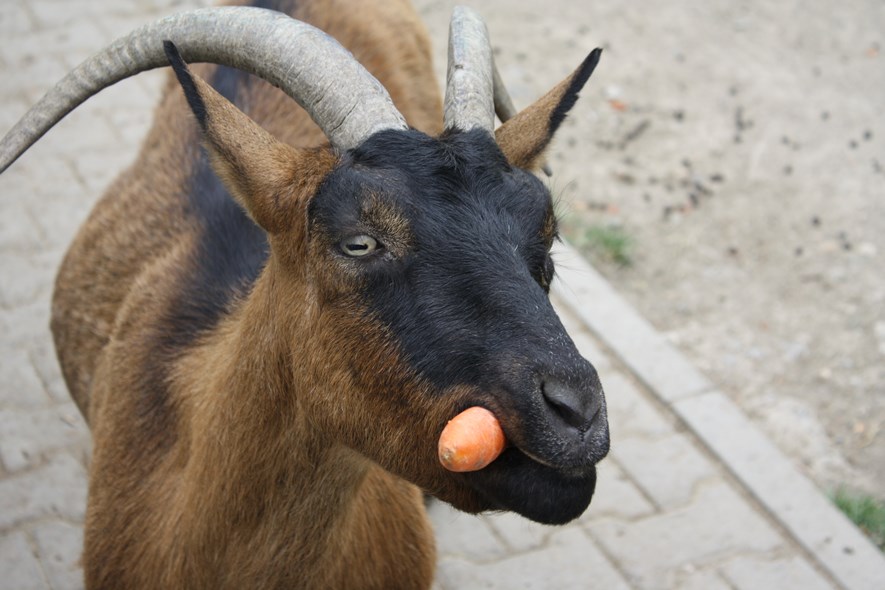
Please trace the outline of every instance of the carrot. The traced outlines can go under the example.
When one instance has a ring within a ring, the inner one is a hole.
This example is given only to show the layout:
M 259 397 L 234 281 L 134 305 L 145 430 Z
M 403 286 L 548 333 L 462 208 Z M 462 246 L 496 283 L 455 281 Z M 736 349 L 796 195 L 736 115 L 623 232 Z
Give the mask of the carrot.
M 477 471 L 487 466 L 501 454 L 505 446 L 505 435 L 496 417 L 488 410 L 479 406 L 469 408 L 456 416 L 448 422 L 439 439 L 438 452 L 440 461 L 446 469 L 456 472 Z

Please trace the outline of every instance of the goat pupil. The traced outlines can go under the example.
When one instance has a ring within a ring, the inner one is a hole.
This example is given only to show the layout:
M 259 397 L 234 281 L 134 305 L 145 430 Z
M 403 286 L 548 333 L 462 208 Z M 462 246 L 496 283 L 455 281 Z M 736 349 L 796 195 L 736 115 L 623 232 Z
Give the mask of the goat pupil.
M 370 253 L 380 246 L 376 240 L 370 236 L 362 235 L 347 238 L 340 243 L 340 248 L 348 255 L 356 257 L 360 257 Z

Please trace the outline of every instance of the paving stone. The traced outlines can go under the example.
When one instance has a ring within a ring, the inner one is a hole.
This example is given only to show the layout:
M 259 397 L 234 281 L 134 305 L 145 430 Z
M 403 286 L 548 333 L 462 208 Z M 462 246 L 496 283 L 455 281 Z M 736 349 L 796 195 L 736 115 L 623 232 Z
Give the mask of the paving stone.
M 36 19 L 39 29 L 49 29 L 69 26 L 70 24 L 85 20 L 95 21 L 96 17 L 100 15 L 102 8 L 101 4 L 97 4 L 92 0 L 45 0 L 38 2 L 29 2 L 29 9 Z
M 450 557 L 442 560 L 438 567 L 437 575 L 439 587 L 447 590 L 499 588 L 504 589 L 535 589 L 544 590 L 553 588 L 560 590 L 595 588 L 610 590 L 628 590 L 629 586 L 615 568 L 582 532 L 574 528 L 565 528 L 552 536 L 548 547 L 535 551 L 511 556 L 491 564 L 479 566 L 460 559 Z
M 58 170 L 60 157 L 75 159 L 77 155 L 95 150 L 106 149 L 110 146 L 119 145 L 119 139 L 104 114 L 91 109 L 86 104 L 83 108 L 77 110 L 57 124 L 28 151 L 46 166 L 39 186 L 43 185 L 44 180 L 58 182 L 57 178 L 49 178 L 47 173 L 51 171 L 53 177 L 57 174 L 68 174 L 68 170 Z M 79 185 L 79 180 L 73 176 L 74 183 Z
M 612 372 L 605 376 L 604 386 L 605 390 L 608 415 L 615 447 L 623 436 L 640 436 L 652 439 L 673 435 L 676 431 L 670 422 L 666 420 L 659 409 L 648 399 L 647 399 L 630 378 L 619 372 Z
M 35 219 L 42 215 L 52 214 L 57 203 L 83 197 L 84 189 L 75 173 L 73 168 L 55 154 L 56 146 L 52 146 L 48 137 L 44 137 L 22 156 L 7 173 L 0 177 L 0 183 L 5 183 L 8 174 L 15 174 L 19 178 L 26 177 L 27 181 L 13 187 L 18 191 L 16 198 L 25 202 L 29 210 L 35 213 Z
M 158 69 L 143 73 L 137 77 L 136 82 L 142 86 L 147 96 L 155 96 L 159 99 L 162 90 L 170 79 L 168 70 Z
M 7 308 L 14 308 L 32 301 L 41 296 L 48 297 L 48 291 L 56 271 L 49 267 L 36 256 L 28 256 L 23 254 L 5 252 L 0 254 L 0 305 Z
M 41 245 L 39 229 L 30 217 L 29 213 L 23 201 L 14 202 L 4 194 L 0 201 L 0 253 L 20 255 L 25 253 L 32 252 L 39 249 Z
M 116 2 L 108 9 L 107 14 L 111 17 L 129 16 L 131 18 L 149 19 L 167 15 L 179 11 L 218 4 L 212 0 L 128 0 L 120 2 Z
M 47 299 L 39 299 L 12 310 L 0 309 L 0 332 L 3 336 L 2 348 L 6 350 L 15 349 L 31 350 L 37 342 L 46 341 L 49 337 L 49 303 Z
M 769 508 L 800 543 L 813 553 L 836 579 L 846 588 L 876 588 L 885 580 L 885 556 L 803 475 L 790 462 L 759 430 L 734 403 L 721 393 L 713 392 L 675 403 L 674 409 L 761 503 Z
M 81 464 L 67 453 L 59 453 L 42 466 L 31 471 L 10 476 L 0 480 L 0 529 L 49 516 L 56 516 L 72 522 L 83 522 L 86 502 L 87 482 L 86 472 Z
M 64 77 L 69 69 L 62 59 L 58 58 L 55 54 L 42 54 L 36 52 L 28 55 L 12 56 L 6 55 L 6 60 L 11 63 L 3 69 L 4 84 L 0 88 L 0 97 L 24 98 L 29 109 L 53 86 Z M 23 46 L 30 46 L 30 43 L 25 44 L 19 43 Z M 31 33 L 38 35 L 42 33 Z
M 692 564 L 687 564 L 674 572 L 673 579 L 668 581 L 668 587 L 680 590 L 733 590 L 715 571 L 703 570 L 696 570 Z M 769 590 L 769 587 L 759 586 L 754 590 Z M 770 590 L 780 590 L 775 587 L 770 587 Z
M 454 556 L 477 562 L 488 562 L 503 557 L 508 553 L 508 549 L 495 535 L 492 529 L 482 517 L 467 514 L 456 510 L 447 504 L 439 501 L 433 501 L 428 508 L 428 513 L 435 529 L 437 544 L 437 551 L 440 556 Z
M 0 350 L 3 358 L 0 362 L 0 382 L 2 386 L 0 390 L 0 407 L 5 408 L 13 407 L 22 408 L 43 407 L 49 400 L 42 383 L 36 371 L 29 361 L 28 351 L 21 348 L 8 348 L 4 347 Z
M 30 410 L 18 409 L 0 409 L 0 458 L 8 471 L 13 472 L 26 468 L 37 463 L 49 452 L 58 449 L 82 444 L 89 436 L 89 430 L 74 403 L 70 401 L 60 405 Z
M 58 360 L 51 339 L 47 326 L 46 339 L 36 342 L 29 352 L 29 358 L 38 375 L 45 389 L 56 402 L 67 402 L 71 399 L 62 375 Z
M 84 587 L 83 572 L 80 562 L 83 545 L 83 532 L 82 527 L 62 522 L 55 521 L 38 524 L 32 530 L 39 552 L 39 558 L 53 590 L 80 590 Z
M 622 465 L 624 469 L 661 508 L 666 509 L 682 506 L 691 501 L 696 486 L 704 480 L 716 476 L 717 472 L 708 459 L 699 452 L 686 435 L 675 434 L 652 441 L 646 439 L 629 437 L 623 438 L 612 448 L 611 455 Z
M 13 220 L 29 218 L 27 214 L 23 215 L 17 211 L 21 208 L 29 212 L 28 201 L 33 198 L 37 184 L 37 179 L 41 177 L 37 169 L 39 164 L 38 158 L 32 158 L 29 150 L 17 160 L 0 177 L 0 194 L 5 203 L 10 203 L 12 208 L 8 214 L 14 215 Z M 8 210 L 4 206 L 4 213 Z
M 29 204 L 36 222 L 45 238 L 45 246 L 59 262 L 53 267 L 56 273 L 63 253 L 68 248 L 78 229 L 88 216 L 94 201 L 98 199 L 98 192 L 91 199 L 84 197 L 78 183 L 77 187 L 78 193 L 67 198 L 62 195 L 57 197 L 43 196 L 35 196 L 33 202 Z
M 510 549 L 522 552 L 537 549 L 545 545 L 550 536 L 560 528 L 536 523 L 514 513 L 507 512 L 482 517 L 487 522 Z
M 0 3 L 0 34 L 7 38 L 8 35 L 15 34 L 23 34 L 31 31 L 33 27 L 33 23 L 23 4 L 16 2 L 5 1 Z
M 646 498 L 639 489 L 610 457 L 597 465 L 597 484 L 593 499 L 589 508 L 581 518 L 581 522 L 589 522 L 606 517 L 614 517 L 624 520 L 631 520 L 652 514 L 656 509 Z
M 28 32 L 13 31 L 7 40 L 14 42 L 4 45 L 3 54 L 10 71 L 22 70 L 21 74 L 24 78 L 27 67 L 35 61 L 48 55 L 47 48 L 51 48 L 51 56 L 69 56 L 77 54 L 83 59 L 94 53 L 102 47 L 103 34 L 93 20 L 85 19 L 65 26 L 41 28 Z
M 685 563 L 695 566 L 739 552 L 772 550 L 783 545 L 784 541 L 779 535 L 744 499 L 739 496 L 725 482 L 716 482 L 702 487 L 693 503 L 683 508 L 656 515 L 627 524 L 611 520 L 590 523 L 587 527 L 593 536 L 630 577 L 630 582 L 639 588 L 650 589 L 668 588 L 668 583 Z
M 108 150 L 100 150 L 79 156 L 72 162 L 78 175 L 83 181 L 85 186 L 84 192 L 89 195 L 94 195 L 96 201 L 102 195 L 111 183 L 135 160 L 136 154 L 135 150 L 122 149 L 118 147 L 115 151 L 112 144 Z M 122 140 L 115 140 L 113 144 L 120 144 Z M 83 206 L 83 209 L 92 208 Z
M 724 576 L 736 590 L 755 590 L 765 588 L 781 590 L 833 590 L 834 586 L 815 570 L 801 557 L 793 557 L 773 559 L 763 559 L 755 557 L 739 557 L 730 561 L 721 568 Z
M 0 587 L 18 590 L 43 590 L 48 589 L 43 577 L 39 564 L 30 547 L 24 534 L 20 532 L 14 532 L 8 535 L 0 536 Z

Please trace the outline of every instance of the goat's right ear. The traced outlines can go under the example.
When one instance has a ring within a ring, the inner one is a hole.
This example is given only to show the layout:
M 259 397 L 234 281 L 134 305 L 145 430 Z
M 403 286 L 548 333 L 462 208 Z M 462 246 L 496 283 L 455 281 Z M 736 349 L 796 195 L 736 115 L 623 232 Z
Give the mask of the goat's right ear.
M 200 126 L 213 168 L 233 196 L 245 209 L 254 221 L 270 233 L 280 233 L 305 224 L 304 215 L 306 198 L 314 193 L 324 177 L 334 165 L 335 157 L 327 150 L 297 149 L 277 140 L 200 78 L 192 74 L 172 41 L 164 41 L 164 50 L 183 90 L 188 103 Z

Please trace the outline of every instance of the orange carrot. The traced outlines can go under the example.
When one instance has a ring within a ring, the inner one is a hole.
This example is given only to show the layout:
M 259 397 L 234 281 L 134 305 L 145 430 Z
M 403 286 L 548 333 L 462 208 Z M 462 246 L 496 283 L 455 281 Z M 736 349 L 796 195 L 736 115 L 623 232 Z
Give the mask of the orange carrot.
M 501 454 L 505 446 L 505 435 L 496 417 L 488 410 L 479 406 L 469 408 L 456 416 L 448 422 L 439 439 L 438 452 L 440 461 L 446 469 L 456 472 L 477 471 L 487 466 Z

